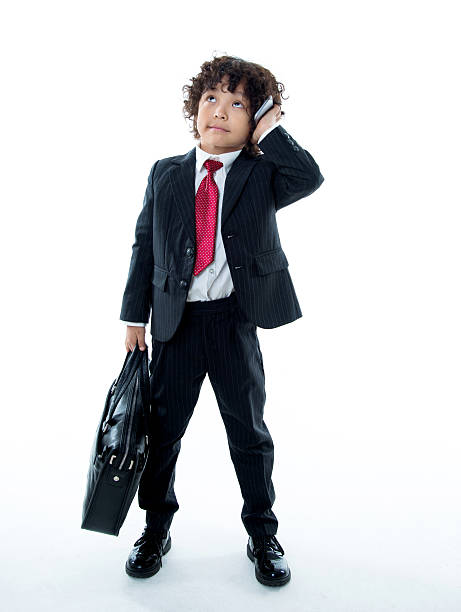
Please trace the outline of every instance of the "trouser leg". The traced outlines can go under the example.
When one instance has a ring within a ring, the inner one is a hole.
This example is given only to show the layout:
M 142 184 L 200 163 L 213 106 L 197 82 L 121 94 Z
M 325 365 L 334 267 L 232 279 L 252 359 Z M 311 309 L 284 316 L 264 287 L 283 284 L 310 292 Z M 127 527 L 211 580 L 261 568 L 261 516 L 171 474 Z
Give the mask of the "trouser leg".
M 237 304 L 232 310 L 215 314 L 209 320 L 205 330 L 205 347 L 209 368 L 208 372 L 226 430 L 231 458 L 233 462 L 244 502 L 241 514 L 241 518 L 248 535 L 273 535 L 277 532 L 278 521 L 272 509 L 275 498 L 274 486 L 271 478 L 274 460 L 274 447 L 272 438 L 263 417 L 266 396 L 264 367 L 255 325 L 248 320 Z
M 150 365 L 151 399 L 150 432 L 150 449 L 148 459 L 139 484 L 138 497 L 139 506 L 146 511 L 146 523 L 157 530 L 169 529 L 174 514 L 179 508 L 174 489 L 176 463 L 181 445 L 181 441 L 194 410 L 206 372 L 205 356 L 202 348 L 200 326 L 194 318 L 185 315 L 174 335 L 168 342 L 162 342 L 152 339 L 152 357 Z

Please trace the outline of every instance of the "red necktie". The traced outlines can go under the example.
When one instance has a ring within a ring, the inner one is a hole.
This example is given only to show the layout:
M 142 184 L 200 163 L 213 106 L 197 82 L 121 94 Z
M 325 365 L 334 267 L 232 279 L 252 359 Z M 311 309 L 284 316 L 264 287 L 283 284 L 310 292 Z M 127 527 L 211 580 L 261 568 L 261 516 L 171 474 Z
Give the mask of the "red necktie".
M 213 173 L 224 165 L 218 160 L 207 159 L 204 164 L 208 172 L 201 182 L 197 191 L 195 203 L 196 227 L 196 239 L 197 251 L 193 275 L 196 276 L 212 262 L 214 258 L 215 238 L 219 192 L 213 177 Z

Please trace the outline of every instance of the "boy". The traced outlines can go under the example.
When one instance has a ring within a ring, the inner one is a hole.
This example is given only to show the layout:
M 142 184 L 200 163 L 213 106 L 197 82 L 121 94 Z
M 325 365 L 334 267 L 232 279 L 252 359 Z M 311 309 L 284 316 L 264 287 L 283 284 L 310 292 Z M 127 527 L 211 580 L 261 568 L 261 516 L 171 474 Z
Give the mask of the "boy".
M 271 478 L 274 456 L 274 444 L 262 416 L 265 402 L 265 373 L 256 327 L 273 328 L 293 321 L 302 316 L 279 237 L 275 217 L 276 211 L 314 192 L 324 180 L 316 161 L 279 125 L 282 87 L 264 67 L 235 57 L 221 56 L 203 64 L 200 72 L 184 90 L 189 92 L 183 108 L 186 118 L 193 118 L 193 133 L 199 143 L 186 154 L 157 160 L 151 170 L 141 213 L 138 217 L 130 265 L 120 317 L 127 325 L 125 347 L 130 352 L 137 343 L 145 351 L 145 328 L 152 307 L 151 326 L 152 342 L 151 379 L 152 425 L 150 453 L 139 486 L 138 498 L 140 507 L 146 510 L 146 525 L 129 556 L 125 568 L 130 577 L 152 577 L 162 566 L 162 556 L 172 547 L 169 531 L 174 512 L 179 508 L 174 491 L 175 467 L 183 436 L 198 399 L 204 377 L 208 373 L 226 430 L 230 452 L 244 501 L 241 517 L 248 535 L 247 556 L 254 562 L 256 580 L 271 587 L 286 584 L 292 577 L 282 547 L 275 536 L 279 524 L 272 508 L 276 496 Z M 254 114 L 270 94 L 275 105 L 255 124 Z

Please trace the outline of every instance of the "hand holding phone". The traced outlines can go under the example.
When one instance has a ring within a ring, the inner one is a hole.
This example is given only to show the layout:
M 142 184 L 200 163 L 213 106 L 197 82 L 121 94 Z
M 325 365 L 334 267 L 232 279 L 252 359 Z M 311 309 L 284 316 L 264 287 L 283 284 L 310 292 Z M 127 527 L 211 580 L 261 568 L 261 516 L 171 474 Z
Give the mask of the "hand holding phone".
M 258 140 L 262 133 L 274 124 L 284 114 L 281 110 L 281 104 L 273 101 L 272 95 L 270 95 L 264 102 L 254 115 L 254 120 L 256 124 L 251 140 L 254 145 Z

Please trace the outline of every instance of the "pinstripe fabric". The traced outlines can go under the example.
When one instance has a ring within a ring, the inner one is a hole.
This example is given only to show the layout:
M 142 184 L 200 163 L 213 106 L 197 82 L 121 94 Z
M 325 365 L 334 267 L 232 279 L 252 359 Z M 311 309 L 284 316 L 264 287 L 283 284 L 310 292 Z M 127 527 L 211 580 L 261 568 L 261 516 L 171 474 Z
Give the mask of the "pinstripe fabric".
M 301 147 L 282 126 L 278 125 L 260 141 L 259 146 L 264 154 L 252 159 L 243 149 L 227 174 L 222 206 L 221 235 L 238 303 L 250 321 L 261 328 L 275 328 L 303 316 L 288 269 L 288 262 L 282 248 L 276 222 L 276 211 L 313 193 L 324 181 L 317 164 L 309 152 Z M 151 312 L 151 333 L 154 339 L 164 342 L 172 339 L 183 314 L 192 277 L 195 257 L 195 147 L 186 154 L 157 160 L 151 170 L 142 209 L 137 220 L 131 261 L 121 309 L 120 320 L 148 323 Z
M 203 178 L 207 173 L 204 163 L 208 158 L 217 159 L 223 163 L 223 167 L 219 171 L 215 172 L 214 177 L 219 189 L 219 208 L 217 218 L 215 253 L 213 264 L 207 267 L 206 271 L 197 276 L 192 276 L 187 295 L 187 301 L 201 300 L 201 301 L 218 299 L 229 296 L 234 290 L 221 235 L 221 224 L 222 202 L 226 178 L 234 160 L 240 154 L 240 150 L 232 151 L 225 153 L 211 155 L 202 149 L 199 142 L 195 147 L 196 169 L 195 191 L 196 193 Z M 258 145 L 272 130 L 277 128 L 279 124 L 274 124 L 262 133 L 258 140 Z M 148 323 L 123 321 L 124 324 L 144 327 Z
M 184 315 L 176 333 L 169 342 L 153 341 L 150 369 L 152 406 L 151 423 L 151 451 L 139 484 L 138 499 L 140 507 L 146 510 L 146 522 L 157 530 L 170 528 L 174 513 L 180 508 L 174 490 L 175 468 L 183 436 L 196 405 L 204 378 L 208 373 L 226 430 L 229 450 L 244 502 L 240 516 L 249 535 L 274 535 L 277 531 L 278 521 L 271 508 L 276 498 L 271 477 L 274 459 L 274 444 L 263 418 L 266 397 L 264 367 L 255 324 L 249 321 L 239 307 L 234 292 L 229 297 L 210 301 L 187 302 Z M 208 511 L 204 502 L 203 512 Z

